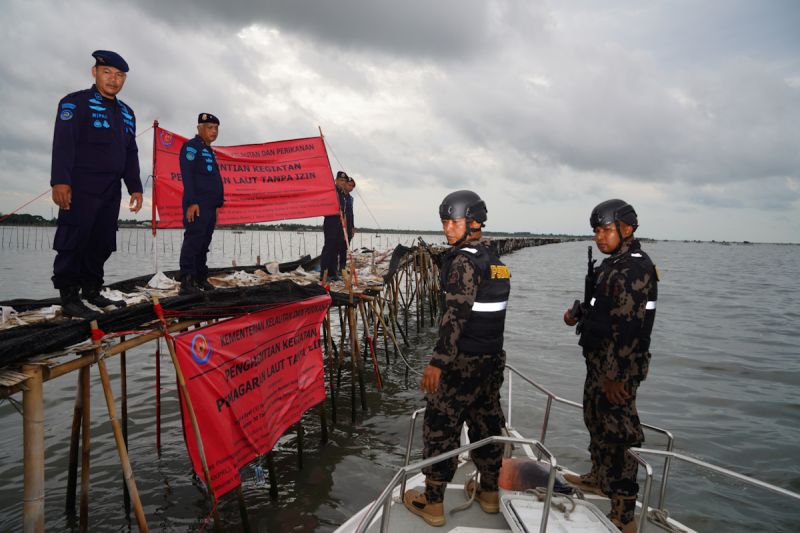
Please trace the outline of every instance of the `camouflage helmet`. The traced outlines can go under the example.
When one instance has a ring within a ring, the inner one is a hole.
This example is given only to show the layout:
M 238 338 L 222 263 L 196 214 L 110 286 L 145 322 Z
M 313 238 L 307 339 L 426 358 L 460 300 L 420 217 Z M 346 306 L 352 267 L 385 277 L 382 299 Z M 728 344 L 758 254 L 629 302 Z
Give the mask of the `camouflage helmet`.
M 439 207 L 439 214 L 441 220 L 465 218 L 469 220 L 474 220 L 482 224 L 487 220 L 487 210 L 485 202 L 475 192 L 467 190 L 461 190 L 450 193 L 446 196 Z
M 638 218 L 633 206 L 620 199 L 610 199 L 599 204 L 594 208 L 590 216 L 590 224 L 592 228 L 608 225 L 617 221 L 621 221 L 629 225 L 635 229 L 638 227 Z

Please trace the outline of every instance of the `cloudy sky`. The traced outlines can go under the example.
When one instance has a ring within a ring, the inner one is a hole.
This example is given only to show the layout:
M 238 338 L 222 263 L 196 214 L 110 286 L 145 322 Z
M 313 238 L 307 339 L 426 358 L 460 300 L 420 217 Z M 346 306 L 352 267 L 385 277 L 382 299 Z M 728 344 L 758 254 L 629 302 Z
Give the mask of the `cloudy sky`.
M 369 227 L 437 229 L 437 205 L 449 190 L 474 189 L 488 202 L 490 230 L 588 234 L 588 213 L 597 202 L 619 196 L 634 204 L 640 216 L 640 235 L 657 238 L 800 242 L 800 3 L 795 0 L 622 1 L 492 0 L 247 1 L 143 0 L 132 2 L 4 0 L 0 30 L 5 36 L 0 57 L 0 212 L 8 212 L 49 189 L 50 149 L 57 102 L 65 94 L 91 86 L 92 50 L 112 49 L 124 56 L 132 68 L 121 96 L 136 112 L 141 133 L 157 118 L 164 128 L 191 137 L 198 111 L 211 111 L 223 119 L 219 145 L 248 144 L 325 133 L 334 172 L 342 168 L 357 179 L 356 224 Z M 148 131 L 139 140 L 143 177 L 150 173 L 152 136 Z M 50 217 L 52 203 L 46 195 L 22 211 Z M 149 218 L 149 199 L 139 218 Z

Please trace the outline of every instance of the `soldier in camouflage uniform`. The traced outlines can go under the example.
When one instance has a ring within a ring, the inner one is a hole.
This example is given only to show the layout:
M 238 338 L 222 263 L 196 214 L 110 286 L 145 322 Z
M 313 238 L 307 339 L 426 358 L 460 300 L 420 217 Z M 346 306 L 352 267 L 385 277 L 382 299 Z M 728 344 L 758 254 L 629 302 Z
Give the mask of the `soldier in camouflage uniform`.
M 505 315 L 510 287 L 509 269 L 501 263 L 480 233 L 487 214 L 485 203 L 472 191 L 457 191 L 447 196 L 440 207 L 440 216 L 447 239 L 452 248 L 443 258 L 441 273 L 441 286 L 443 293 L 443 313 L 439 328 L 439 336 L 430 362 L 424 372 L 420 388 L 428 395 L 423 432 L 423 458 L 429 458 L 458 448 L 462 425 L 467 422 L 470 441 L 474 442 L 501 433 L 505 420 L 500 404 L 499 393 L 503 380 L 506 353 L 502 350 Z M 424 492 L 409 489 L 404 496 L 404 503 L 410 511 L 422 517 L 429 525 L 440 526 L 445 524 L 443 502 L 445 485 L 454 477 L 458 459 L 451 458 L 424 469 L 426 484 Z M 472 451 L 472 459 L 480 474 L 479 486 L 474 488 L 477 501 L 486 513 L 499 512 L 498 480 L 502 457 L 502 445 L 491 445 Z
M 649 348 L 656 307 L 658 278 L 656 268 L 633 235 L 638 223 L 634 208 L 622 200 L 613 199 L 600 204 L 593 210 L 590 221 L 595 233 L 595 242 L 602 253 L 610 254 L 595 271 L 591 298 L 584 305 L 580 314 L 580 338 L 587 369 L 583 398 L 584 420 L 590 435 L 591 472 L 580 476 L 566 475 L 567 481 L 582 488 L 602 491 L 611 498 L 612 508 L 609 518 L 625 533 L 636 532 L 634 513 L 638 489 L 636 460 L 627 453 L 628 448 L 641 446 L 644 437 L 635 403 L 638 386 L 646 377 L 651 356 Z M 571 310 L 567 310 L 563 318 L 567 325 L 574 326 L 578 321 Z

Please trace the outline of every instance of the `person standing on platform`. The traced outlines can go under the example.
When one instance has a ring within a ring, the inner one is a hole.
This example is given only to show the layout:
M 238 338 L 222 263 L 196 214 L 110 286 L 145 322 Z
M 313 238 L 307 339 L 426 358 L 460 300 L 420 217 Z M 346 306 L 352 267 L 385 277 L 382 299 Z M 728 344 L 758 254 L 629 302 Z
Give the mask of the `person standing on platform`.
M 184 216 L 183 222 L 185 230 L 180 256 L 181 284 L 179 294 L 185 295 L 215 289 L 208 281 L 207 255 L 217 220 L 217 209 L 223 205 L 224 199 L 223 183 L 216 157 L 211 145 L 218 137 L 220 120 L 210 113 L 202 113 L 198 116 L 197 135 L 183 144 L 180 154 L 180 164 L 183 187 L 182 205 Z
M 460 190 L 447 195 L 438 209 L 447 241 L 452 247 L 442 259 L 441 278 L 443 312 L 433 355 L 423 374 L 421 388 L 427 396 L 423 430 L 423 457 L 427 459 L 459 448 L 462 425 L 468 424 L 468 435 L 471 443 L 500 434 L 505 424 L 505 418 L 500 405 L 500 393 L 505 365 L 505 353 L 503 349 L 505 316 L 510 290 L 510 273 L 508 268 L 497 258 L 488 241 L 482 238 L 481 229 L 487 219 L 487 209 L 483 200 L 473 191 Z M 443 505 L 445 487 L 454 477 L 458 458 L 450 458 L 423 469 L 426 476 L 424 491 L 410 490 L 403 495 L 404 506 L 431 525 L 442 526 L 446 522 Z M 485 513 L 499 513 L 498 477 L 502 461 L 503 445 L 493 444 L 472 451 L 471 457 L 480 475 L 479 483 L 469 482 L 466 489 L 475 492 L 475 498 Z
M 352 193 L 356 185 L 355 181 L 352 177 L 348 177 L 347 182 L 343 183 L 343 187 L 345 203 L 343 214 L 348 238 L 346 242 L 343 241 L 343 245 L 340 249 L 338 259 L 339 272 L 343 270 L 347 263 L 348 249 L 348 244 L 352 246 L 352 240 L 355 233 L 354 225 L 353 204 L 354 200 Z
M 121 198 L 121 180 L 125 182 L 130 198 L 129 207 L 134 214 L 141 209 L 143 200 L 136 137 L 136 123 L 133 110 L 116 97 L 125 84 L 129 66 L 118 53 L 99 49 L 92 54 L 96 62 L 91 71 L 96 83 L 91 88 L 69 94 L 60 100 L 54 130 L 51 173 L 52 200 L 59 206 L 58 223 L 53 245 L 57 253 L 54 262 L 52 282 L 60 294 L 63 314 L 86 319 L 95 313 L 82 302 L 81 297 L 93 305 L 104 309 L 124 307 L 126 302 L 107 299 L 100 292 L 104 282 L 104 265 L 116 247 L 116 236 Z
M 623 200 L 613 199 L 598 204 L 591 213 L 590 224 L 594 231 L 596 245 L 602 253 L 610 255 L 594 271 L 587 283 L 586 303 L 565 311 L 563 319 L 568 326 L 579 324 L 580 340 L 587 368 L 583 396 L 584 421 L 590 435 L 591 472 L 581 475 L 565 474 L 566 480 L 577 487 L 602 492 L 611 499 L 610 520 L 625 533 L 636 533 L 634 515 L 638 490 L 637 475 L 638 463 L 626 450 L 641 446 L 644 436 L 636 407 L 636 396 L 639 385 L 647 377 L 650 359 L 650 339 L 656 311 L 658 274 L 654 264 L 633 235 L 639 224 L 635 209 Z
M 324 242 L 320 259 L 320 274 L 321 280 L 327 271 L 327 280 L 332 281 L 338 279 L 339 261 L 342 252 L 346 253 L 346 248 L 342 226 L 342 216 L 347 207 L 347 201 L 345 195 L 346 187 L 350 177 L 343 171 L 338 171 L 335 180 L 335 187 L 339 211 L 335 214 L 325 216 L 323 222 Z

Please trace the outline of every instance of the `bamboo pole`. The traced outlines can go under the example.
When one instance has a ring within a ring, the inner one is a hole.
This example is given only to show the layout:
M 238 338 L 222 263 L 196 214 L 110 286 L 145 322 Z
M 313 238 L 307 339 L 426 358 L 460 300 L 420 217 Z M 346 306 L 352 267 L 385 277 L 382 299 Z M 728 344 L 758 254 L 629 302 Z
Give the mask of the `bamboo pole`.
M 297 455 L 298 469 L 301 470 L 303 469 L 303 452 L 304 436 L 305 432 L 301 416 L 301 420 L 297 424 L 297 445 L 298 453 Z
M 64 363 L 60 364 L 48 369 L 45 376 L 46 382 L 89 365 L 95 363 L 95 355 L 92 353 Z M 161 330 L 156 330 L 118 344 L 108 348 L 104 353 L 106 358 L 118 354 L 122 351 L 136 347 L 163 336 Z M 201 322 L 198 320 L 186 320 L 168 327 L 169 332 L 179 331 L 185 329 L 189 326 Z M 10 393 L 17 392 L 11 389 Z
M 73 413 L 73 417 L 70 441 L 67 489 L 65 508 L 66 513 L 71 515 L 75 513 L 76 492 L 77 482 L 77 470 L 80 447 L 80 434 L 82 415 L 82 398 L 81 375 L 79 374 L 76 387 L 76 395 Z
M 120 394 L 123 438 L 126 451 L 128 450 L 128 411 L 127 377 L 126 350 L 120 353 Z M 127 484 L 123 483 L 123 502 L 126 516 L 130 516 L 131 506 L 130 495 Z M 120 336 L 120 342 L 125 342 L 125 336 Z
M 249 522 L 249 517 L 243 491 L 240 484 L 235 490 L 239 506 L 240 513 L 240 517 L 242 521 L 242 528 L 245 533 L 249 533 L 251 529 Z
M 80 369 L 82 402 L 82 425 L 81 432 L 82 436 L 81 449 L 81 479 L 79 531 L 84 532 L 88 531 L 88 516 L 89 494 L 90 468 L 90 453 L 91 449 L 90 436 L 91 405 L 90 392 L 90 366 L 85 366 Z
M 328 353 L 329 373 L 329 386 L 331 398 L 331 421 L 334 426 L 336 423 L 336 396 L 338 388 L 334 384 L 334 364 L 332 336 L 330 321 L 330 309 L 329 309 L 323 321 L 323 333 L 325 338 L 325 342 Z
M 397 341 L 396 337 L 392 331 L 388 329 L 383 319 L 383 315 L 378 315 L 381 323 L 383 327 L 384 335 L 388 334 L 392 340 L 395 348 L 399 352 L 400 350 L 399 344 Z
M 97 346 L 98 366 L 110 421 L 112 428 L 123 473 L 124 480 L 131 498 L 139 530 L 145 533 L 149 530 L 139 496 L 132 469 L 130 464 L 121 422 L 116 413 L 115 402 L 105 359 L 101 357 L 101 348 L 98 341 Z M 93 331 L 98 329 L 98 324 L 93 320 L 90 324 Z
M 272 501 L 277 501 L 278 497 L 277 479 L 272 452 L 272 450 L 266 454 L 267 462 L 267 466 L 268 474 L 270 485 L 269 493 Z
M 357 341 L 351 340 L 351 344 L 350 348 L 351 356 L 351 422 L 356 423 L 356 384 L 358 373 L 355 351 L 357 347 Z M 348 305 L 346 313 L 349 327 L 352 329 L 351 309 Z M 344 339 L 345 329 L 344 324 L 342 324 L 342 339 Z
M 367 319 L 364 301 L 359 301 L 358 306 L 364 329 L 364 333 L 367 346 L 366 349 L 369 350 L 373 364 L 377 382 L 377 387 L 378 391 L 382 391 L 383 387 L 382 384 L 382 380 L 374 347 L 373 339 L 369 334 L 369 325 Z M 377 331 L 377 321 L 375 328 Z
M 415 288 L 417 317 L 416 324 L 417 333 L 419 333 L 421 328 L 424 324 L 424 315 L 422 311 L 422 300 L 420 290 L 420 265 L 421 261 L 419 248 L 418 247 L 414 249 L 413 262 L 413 268 Z
M 220 529 L 220 521 L 216 506 L 217 502 L 214 490 L 212 485 L 201 435 L 195 412 L 192 405 L 191 399 L 188 393 L 184 376 L 180 367 L 172 338 L 166 332 L 167 328 L 165 323 L 163 327 L 166 342 L 176 374 L 182 397 L 185 402 L 186 408 L 189 415 L 197 446 L 209 495 L 211 497 L 212 511 L 215 529 Z M 153 304 L 156 305 L 160 302 L 157 297 L 153 297 Z
M 388 337 L 386 333 L 385 328 L 382 324 L 382 320 L 378 321 L 378 317 L 382 318 L 385 300 L 380 298 L 380 302 L 376 299 L 371 302 L 371 304 L 375 318 L 375 330 L 374 337 L 377 338 L 379 328 L 383 332 L 384 348 L 387 368 L 391 363 L 389 354 Z
M 25 533 L 44 532 L 44 516 L 44 415 L 43 376 L 41 367 L 37 365 L 24 365 L 24 371 L 28 376 L 23 394 L 23 452 L 24 468 L 23 509 L 23 529 Z
M 360 352 L 360 345 L 358 339 L 356 308 L 356 304 L 351 304 L 348 308 L 348 319 L 350 327 L 353 368 L 355 373 L 353 377 L 357 376 L 361 401 L 362 410 L 367 411 L 366 393 L 362 366 L 363 362 Z M 353 422 L 355 422 L 355 410 L 353 413 Z
M 156 394 L 156 448 L 159 456 L 161 452 L 161 369 L 160 358 L 161 360 L 160 345 L 160 338 L 156 340 L 156 349 L 155 353 L 156 363 L 156 374 L 155 378 Z
M 320 422 L 321 432 L 321 445 L 327 444 L 328 439 L 328 435 L 327 418 L 325 402 L 323 400 L 319 405 Z

